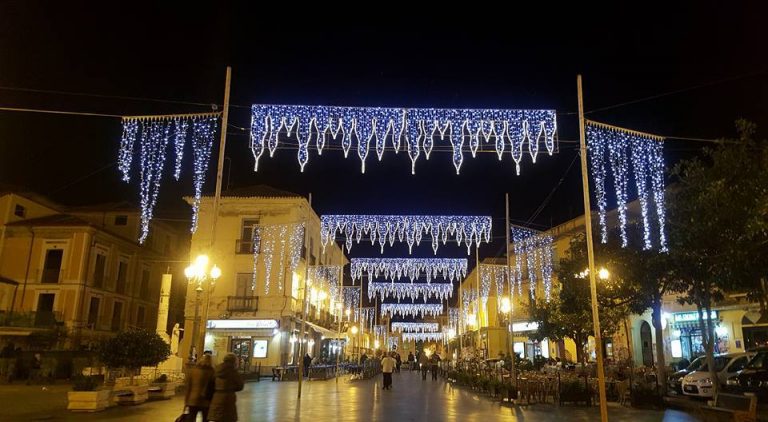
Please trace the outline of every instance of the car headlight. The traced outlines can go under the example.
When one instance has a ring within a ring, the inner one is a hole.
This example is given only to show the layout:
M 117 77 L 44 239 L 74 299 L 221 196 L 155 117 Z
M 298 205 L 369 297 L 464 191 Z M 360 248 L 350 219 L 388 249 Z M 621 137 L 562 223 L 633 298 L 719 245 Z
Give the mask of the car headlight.
M 739 385 L 738 378 L 734 377 L 732 377 L 727 379 L 726 384 L 730 386 L 737 386 Z
M 712 385 L 712 381 L 711 378 L 706 378 L 698 381 L 698 383 L 699 385 L 708 386 Z

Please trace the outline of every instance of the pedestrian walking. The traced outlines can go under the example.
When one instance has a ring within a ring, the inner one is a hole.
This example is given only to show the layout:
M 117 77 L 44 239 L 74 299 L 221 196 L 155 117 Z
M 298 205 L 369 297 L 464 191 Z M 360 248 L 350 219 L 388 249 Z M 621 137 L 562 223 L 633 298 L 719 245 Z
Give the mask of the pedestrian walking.
M 390 355 L 385 355 L 382 360 L 381 363 L 383 379 L 383 389 L 387 390 L 391 390 L 392 384 L 392 373 L 394 369 L 396 364 L 396 360 Z
M 27 385 L 33 383 L 37 383 L 40 377 L 42 365 L 42 359 L 40 353 L 35 353 L 31 362 L 28 376 Z
M 196 420 L 198 413 L 202 413 L 203 421 L 208 421 L 209 406 L 215 390 L 215 373 L 212 364 L 212 359 L 210 355 L 204 354 L 198 361 L 196 365 L 190 370 L 186 377 L 185 413 L 186 415 L 185 421 L 192 422 Z
M 236 405 L 236 392 L 241 391 L 244 386 L 243 381 L 238 372 L 235 363 L 237 359 L 235 355 L 230 353 L 225 356 L 222 363 L 216 367 L 215 374 L 215 390 L 210 403 L 208 422 L 233 422 L 238 420 Z
M 309 376 L 309 369 L 312 363 L 312 359 L 308 353 L 303 357 L 303 368 L 304 374 L 302 375 L 306 378 L 310 377 Z
M 412 352 L 409 352 L 409 354 L 407 358 L 408 364 L 408 369 L 412 371 L 414 368 L 415 361 L 415 357 Z
M 396 363 L 396 364 L 395 368 L 397 373 L 399 373 L 401 368 L 401 357 L 399 353 L 395 352 L 393 352 Z
M 421 371 L 422 376 L 422 380 L 426 380 L 427 376 L 427 372 L 429 368 L 429 359 L 426 354 L 427 353 L 421 352 L 419 355 L 418 359 L 419 367 Z
M 432 381 L 437 380 L 438 376 L 439 362 L 440 364 L 441 359 L 438 353 L 436 352 L 432 354 L 430 361 L 431 372 L 432 376 Z

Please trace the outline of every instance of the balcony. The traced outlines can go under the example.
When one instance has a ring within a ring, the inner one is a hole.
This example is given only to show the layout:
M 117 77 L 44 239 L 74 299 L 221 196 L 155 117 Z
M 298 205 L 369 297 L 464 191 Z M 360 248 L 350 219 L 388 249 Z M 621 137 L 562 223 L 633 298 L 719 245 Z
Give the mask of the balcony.
M 252 254 L 253 250 L 254 242 L 249 239 L 237 239 L 236 242 L 236 247 L 235 254 Z
M 60 312 L 46 311 L 16 312 L 10 314 L 5 311 L 0 311 L 0 326 L 9 327 L 34 328 L 52 328 L 63 324 L 62 313 Z
M 258 309 L 258 296 L 227 296 L 227 311 L 232 312 L 256 312 Z

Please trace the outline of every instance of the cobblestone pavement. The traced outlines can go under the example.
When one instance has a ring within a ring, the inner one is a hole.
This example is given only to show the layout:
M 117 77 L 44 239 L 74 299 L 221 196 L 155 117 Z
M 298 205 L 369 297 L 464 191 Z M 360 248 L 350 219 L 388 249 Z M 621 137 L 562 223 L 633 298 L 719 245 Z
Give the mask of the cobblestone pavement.
M 238 411 L 241 421 L 330 421 L 337 422 L 362 420 L 407 422 L 412 421 L 591 421 L 600 420 L 597 406 L 589 408 L 566 406 L 560 407 L 550 404 L 514 407 L 490 400 L 464 388 L 456 387 L 442 381 L 421 380 L 417 373 L 404 372 L 393 375 L 393 390 L 381 390 L 381 376 L 371 380 L 350 382 L 342 379 L 337 382 L 333 380 L 304 382 L 301 401 L 296 398 L 298 384 L 294 382 L 272 382 L 268 380 L 246 384 L 245 390 L 238 394 Z M 0 385 L 0 421 L 32 421 L 36 420 L 71 421 L 105 420 L 110 421 L 174 421 L 183 409 L 183 399 L 179 396 L 169 400 L 149 402 L 138 406 L 115 407 L 99 413 L 71 413 L 66 410 L 66 392 L 70 388 L 64 385 L 48 386 L 45 391 L 40 386 Z M 611 404 L 609 408 L 610 420 L 638 422 L 663 421 L 685 422 L 698 420 L 689 414 L 676 410 L 659 411 L 637 410 Z

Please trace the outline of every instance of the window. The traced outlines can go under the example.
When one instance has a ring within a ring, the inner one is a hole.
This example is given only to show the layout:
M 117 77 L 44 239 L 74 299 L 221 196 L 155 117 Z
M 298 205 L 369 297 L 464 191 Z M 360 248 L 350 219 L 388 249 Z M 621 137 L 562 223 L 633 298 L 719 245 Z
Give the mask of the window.
M 128 221 L 128 216 L 126 215 L 116 215 L 114 218 L 114 225 L 117 226 L 126 226 Z
M 55 319 L 53 310 L 55 301 L 55 294 L 51 293 L 41 293 L 38 298 L 37 310 L 34 317 L 34 323 L 35 327 L 50 327 L 54 325 L 56 321 Z
M 122 312 L 123 306 L 122 302 L 115 301 L 113 305 L 113 311 L 112 315 L 111 326 L 110 326 L 112 331 L 119 331 L 122 327 L 121 328 Z
M 254 242 L 253 235 L 254 237 L 254 232 L 259 224 L 259 219 L 255 218 L 251 218 L 249 219 L 244 219 L 242 223 L 241 234 L 241 238 L 237 245 L 237 253 L 242 254 L 248 254 L 253 252 Z
M 46 252 L 45 259 L 41 281 L 43 283 L 58 283 L 59 280 L 63 257 L 63 249 L 48 249 Z
M 150 273 L 149 269 L 142 269 L 142 274 L 140 288 L 139 296 L 143 299 L 148 300 L 149 298 L 149 285 Z
M 745 367 L 748 362 L 748 357 L 744 356 L 737 359 L 732 363 L 728 369 L 728 372 L 733 373 L 740 371 Z
M 96 256 L 94 269 L 93 282 L 94 287 L 102 288 L 103 284 L 105 275 L 106 267 L 106 255 L 102 253 L 97 253 Z
M 93 329 L 95 329 L 98 322 L 100 302 L 100 297 L 91 297 L 90 302 L 88 315 L 88 319 L 87 321 L 89 326 Z
M 144 328 L 145 320 L 145 310 L 144 306 L 139 305 L 137 308 L 136 321 L 136 326 L 141 327 L 139 328 Z
M 116 292 L 120 294 L 124 294 L 126 290 L 126 280 L 128 268 L 128 263 L 124 261 L 119 261 L 118 265 L 118 269 L 116 283 Z
M 235 296 L 240 297 L 249 297 L 254 295 L 254 293 L 251 287 L 252 287 L 253 273 L 237 273 Z
M 24 206 L 17 204 L 16 203 L 14 210 L 14 215 L 18 217 L 25 218 L 26 214 L 26 210 Z

